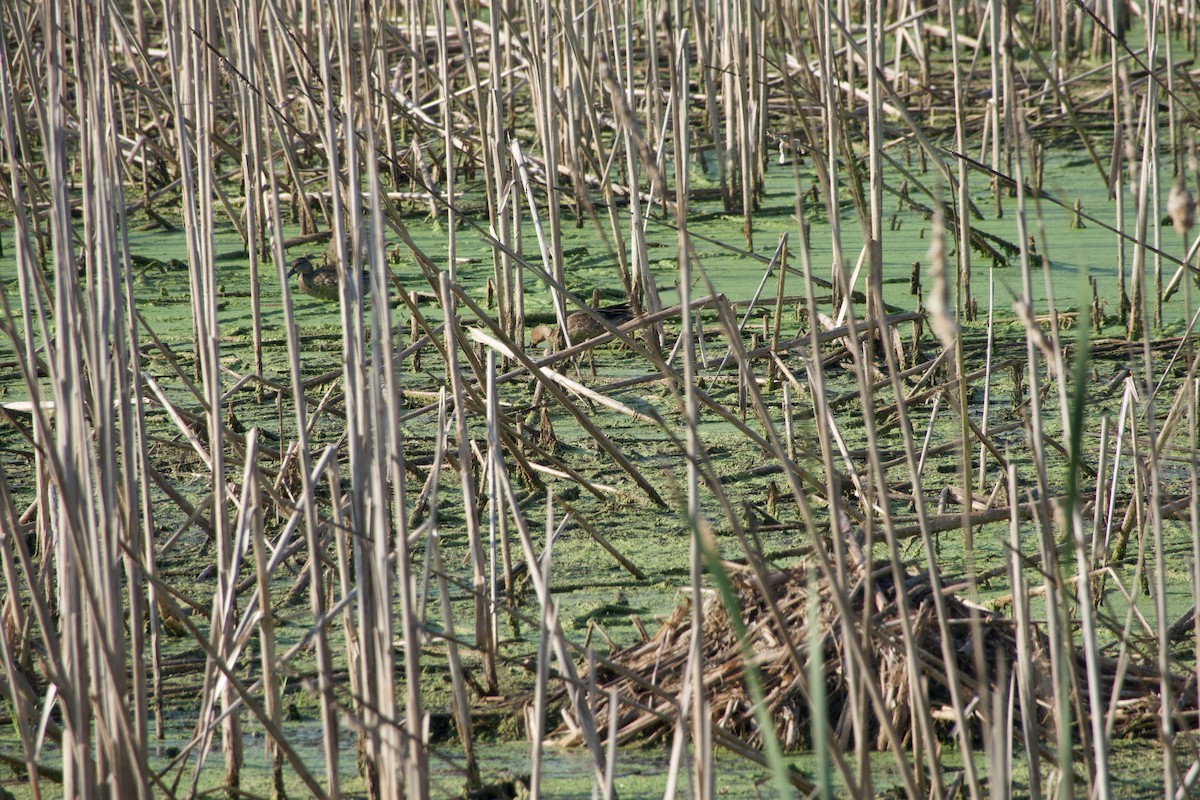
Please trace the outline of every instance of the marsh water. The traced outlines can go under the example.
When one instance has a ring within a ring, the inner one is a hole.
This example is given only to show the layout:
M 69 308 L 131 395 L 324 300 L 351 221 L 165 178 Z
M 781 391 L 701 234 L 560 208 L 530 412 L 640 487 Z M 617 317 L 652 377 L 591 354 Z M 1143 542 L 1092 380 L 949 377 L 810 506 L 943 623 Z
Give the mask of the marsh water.
M 636 496 L 613 466 L 597 456 L 589 436 L 566 416 L 553 419 L 559 449 L 594 482 L 619 487 L 606 501 L 581 493 L 572 500 L 648 578 L 635 580 L 581 530 L 568 531 L 554 546 L 552 582 L 564 630 L 574 640 L 609 638 L 616 647 L 637 641 L 636 617 L 653 633 L 657 620 L 680 602 L 687 583 L 689 538 L 684 520 Z M 1119 249 L 1116 235 L 1097 224 L 1073 225 L 1076 199 L 1086 213 L 1111 224 L 1115 209 L 1090 162 L 1064 147 L 1047 149 L 1043 190 L 1061 202 L 1040 201 L 1036 248 L 1047 269 L 1036 273 L 1034 308 L 1045 314 L 1050 290 L 1058 312 L 1085 312 L 1093 300 L 1088 278 L 1095 279 L 1111 320 L 1094 339 L 1123 335 L 1115 316 Z M 763 206 L 754 218 L 753 255 L 746 253 L 741 217 L 724 215 L 716 202 L 696 204 L 690 223 L 700 269 L 696 294 L 714 290 L 737 302 L 752 298 L 781 236 L 799 237 L 792 162 L 771 166 Z M 131 252 L 148 260 L 132 268 L 145 345 L 150 332 L 185 362 L 192 345 L 188 279 L 182 235 L 152 230 L 131 236 Z M 248 260 L 240 239 L 229 229 L 217 234 L 220 350 L 230 381 L 254 370 Z M 885 300 L 898 311 L 918 308 L 910 286 L 914 262 L 925 275 L 933 222 L 923 211 L 888 194 L 890 227 L 884 242 Z M 992 305 L 996 341 L 1024 340 L 1010 307 L 1022 284 L 1017 257 L 998 264 L 977 258 L 973 283 L 981 320 L 965 326 L 965 337 L 977 345 L 984 341 Z M 661 428 L 595 408 L 595 421 L 627 450 L 665 495 L 677 490 L 683 464 Z M 206 568 L 213 558 L 203 533 L 187 526 L 179 505 L 164 500 L 154 519 L 160 538 L 180 532 L 159 566 L 200 603 L 211 590 Z M 611 250 L 592 222 L 562 228 L 568 287 L 586 299 L 595 287 L 610 301 L 622 297 Z M 736 501 L 761 502 L 768 481 L 753 474 L 761 458 L 736 430 L 719 420 L 703 420 L 699 430 L 718 473 Z M 157 747 L 157 766 L 165 767 L 196 726 L 191 707 L 198 650 L 186 639 L 167 640 L 163 658 L 180 669 L 167 678 L 167 735 Z M 293 293 L 307 377 L 335 371 L 342 365 L 341 322 L 337 305 Z M 524 728 L 507 708 L 481 725 L 480 762 L 489 781 L 529 771 Z M 660 796 L 667 779 L 667 750 L 654 745 L 624 747 L 616 787 L 621 797 Z M 264 374 L 286 382 L 282 308 L 276 269 L 268 264 L 261 273 Z M 592 797 L 594 784 L 589 760 L 582 752 L 549 750 L 545 770 L 547 797 Z M 152 416 L 163 470 L 183 495 L 198 503 L 208 481 L 179 447 L 167 421 Z M 246 388 L 229 396 L 230 417 L 286 441 L 294 424 L 271 397 Z M 501 638 L 508 656 L 500 682 L 513 698 L 529 690 L 531 678 L 521 663 L 535 652 L 531 626 L 502 615 Z M 652 266 L 666 303 L 676 301 L 676 232 L 661 210 L 647 224 Z M 33 498 L 30 447 L 9 425 L 0 428 L 0 461 L 21 508 Z M 491 248 L 464 226 L 458 240 L 458 279 L 483 304 L 491 269 Z M 762 769 L 725 754 L 717 760 L 719 793 L 729 797 L 772 796 Z M 320 732 L 313 703 L 302 688 L 285 693 L 296 710 L 286 729 L 318 764 Z M 466 543 L 450 486 L 440 526 L 448 567 L 468 582 Z M 393 378 L 418 408 L 445 383 L 441 363 L 428 361 L 417 370 L 405 363 Z M 451 796 L 462 790 L 461 754 L 448 737 L 433 746 L 434 796 Z M 1191 606 L 1186 530 L 1170 527 L 1171 551 L 1181 554 L 1177 572 L 1166 575 L 1175 617 Z M 1125 762 L 1123 796 L 1136 796 L 1157 783 L 1158 761 L 1137 757 L 1144 745 L 1116 743 L 1116 751 L 1136 754 Z M 806 218 L 814 274 L 827 278 L 833 245 L 823 208 L 809 206 Z M 783 510 L 760 535 L 765 553 L 787 554 L 805 545 L 795 515 Z M 974 564 L 983 573 L 1003 563 L 1007 522 L 976 531 Z M 415 241 L 435 263 L 445 260 L 445 229 L 416 210 L 406 222 Z M 404 424 L 405 452 L 418 459 L 432 453 L 436 415 L 424 415 Z M 159 349 L 146 347 L 146 370 L 163 382 L 168 398 L 195 405 Z M 630 408 L 670 416 L 670 401 L 660 386 L 647 382 L 619 396 Z M 429 289 L 404 246 L 391 240 L 391 274 L 408 290 Z M 1018 249 L 1012 197 L 1005 192 L 1005 215 L 988 214 L 973 224 Z M 261 733 L 246 725 L 246 790 L 267 779 Z M 449 702 L 444 659 L 426 655 L 431 682 L 427 706 L 444 716 Z M 621 349 L 602 347 L 597 360 L 600 383 L 633 375 Z M 280 606 L 280 647 L 299 641 L 305 610 Z M 965 564 L 957 531 L 939 536 L 944 571 L 959 574 Z M 862 241 L 851 205 L 842 210 L 843 248 L 852 266 Z M 528 314 L 550 314 L 549 291 L 528 274 L 524 279 Z M 1182 292 L 1165 308 L 1162 334 L 1179 334 L 1185 325 Z M 6 230 L 0 272 L 7 294 L 16 295 L 11 230 Z M 26 389 L 15 369 L 0 372 L 0 400 L 26 399 Z M 357 773 L 354 736 L 343 731 L 343 766 L 349 792 Z M 864 446 L 852 407 L 840 415 L 849 450 Z M 338 419 L 326 417 L 314 432 L 314 446 L 337 439 Z M 992 209 L 992 192 L 981 177 L 971 191 L 980 210 Z M 1168 225 L 1160 228 L 1162 250 L 1182 257 L 1182 245 Z M 982 583 L 979 600 L 985 604 L 1007 592 L 1002 580 Z M 198 779 L 200 790 L 222 783 L 215 757 Z M 800 332 L 803 315 L 794 303 L 783 324 L 787 336 Z M 809 291 L 798 274 L 789 274 L 783 294 L 802 297 Z M 398 306 L 391 313 L 397 337 L 408 335 L 408 311 Z M 955 455 L 932 458 L 927 469 L 955 474 Z M 992 411 L 995 425 L 1007 421 L 1003 390 L 998 385 Z M 468 595 L 455 591 L 455 617 L 467 621 L 471 613 Z M 776 279 L 770 279 L 755 317 L 774 306 Z M 950 422 L 931 432 L 932 445 L 954 440 Z M 165 771 L 167 782 L 192 780 L 186 764 Z M 811 420 L 797 419 L 797 441 L 816 436 Z M 736 385 L 713 381 L 711 391 L 732 401 Z M 1096 363 L 1101 384 L 1118 372 L 1118 364 Z M 1090 414 L 1115 413 L 1116 398 L 1096 402 Z M 721 511 L 708 497 L 705 509 L 722 535 Z M 791 756 L 794 767 L 812 774 L 811 755 Z M 938 178 L 910 162 L 910 168 L 931 186 Z M 431 597 L 428 622 L 435 629 L 441 614 Z M 299 684 L 307 671 L 302 659 L 291 667 Z M 509 389 L 508 399 L 519 403 L 528 386 Z M 887 766 L 879 766 L 878 790 L 888 784 Z M 25 784 L 11 778 L 4 785 L 20 794 Z M 897 188 L 906 178 L 893 172 L 886 181 Z M 10 740 L 0 746 L 15 757 L 20 751 Z M 802 186 L 814 178 L 801 161 Z M 321 244 L 289 252 L 319 254 Z

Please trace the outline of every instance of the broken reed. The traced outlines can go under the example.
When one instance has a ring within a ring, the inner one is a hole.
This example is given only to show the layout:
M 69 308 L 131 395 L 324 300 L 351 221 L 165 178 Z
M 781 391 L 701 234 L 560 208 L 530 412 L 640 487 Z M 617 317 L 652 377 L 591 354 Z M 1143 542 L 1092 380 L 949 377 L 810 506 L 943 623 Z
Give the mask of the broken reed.
M 364 781 L 374 797 L 429 794 L 421 656 L 440 647 L 426 615 L 429 581 L 413 582 L 417 564 L 436 582 L 460 736 L 470 737 L 466 676 L 497 690 L 498 606 L 512 604 L 511 531 L 538 597 L 535 731 L 542 731 L 551 662 L 569 691 L 599 785 L 611 794 L 620 754 L 605 748 L 552 597 L 555 500 L 545 501 L 547 538 L 540 554 L 512 476 L 554 470 L 602 498 L 608 490 L 527 439 L 523 419 L 499 404 L 495 388 L 532 374 L 539 396 L 586 427 L 629 480 L 622 490 L 662 504 L 658 489 L 551 376 L 523 352 L 526 278 L 551 299 L 559 322 L 585 304 L 571 295 L 560 233 L 564 206 L 612 247 L 617 282 L 643 318 L 641 338 L 613 330 L 651 379 L 670 386 L 686 470 L 679 530 L 692 532 L 692 608 L 703 609 L 702 497 L 714 497 L 757 581 L 769 583 L 771 568 L 721 486 L 697 429 L 702 418 L 722 418 L 775 460 L 844 630 L 852 747 L 829 753 L 850 794 L 870 795 L 868 708 L 881 702 L 868 632 L 850 611 L 844 517 L 882 544 L 865 550 L 903 583 L 906 566 L 893 496 L 909 496 L 946 648 L 950 638 L 924 474 L 906 368 L 881 296 L 884 169 L 896 169 L 957 238 L 955 316 L 973 319 L 970 179 L 990 181 L 997 209 L 1014 184 L 1020 244 L 1038 236 L 1039 203 L 1030 115 L 1077 138 L 1113 190 L 1122 322 L 1144 347 L 1143 386 L 1126 382 L 1115 437 L 1103 426 L 1090 529 L 1078 490 L 1055 500 L 1040 392 L 1047 371 L 1072 469 L 1079 470 L 1084 441 L 1052 300 L 1046 333 L 1024 313 L 1033 489 L 1019 486 L 984 420 L 969 425 L 971 382 L 994 385 L 990 338 L 982 378 L 970 378 L 962 337 L 951 333 L 919 368 L 959 414 L 959 451 L 980 447 L 979 487 L 1006 485 L 1014 539 L 1010 563 L 1041 558 L 1052 660 L 1057 764 L 1068 762 L 1072 731 L 1086 746 L 1087 779 L 1100 798 L 1109 795 L 1104 726 L 1072 727 L 1074 615 L 1091 654 L 1097 637 L 1085 584 L 1064 578 L 1057 541 L 1069 539 L 1078 576 L 1106 562 L 1110 533 L 1149 530 L 1156 575 L 1165 569 L 1163 463 L 1167 432 L 1186 420 L 1190 482 L 1196 481 L 1194 363 L 1165 416 L 1145 387 L 1158 386 L 1143 291 L 1148 256 L 1159 276 L 1160 102 L 1164 101 L 1173 173 L 1191 169 L 1183 136 L 1195 85 L 1156 63 L 1175 33 L 1195 47 L 1195 8 L 1150 6 L 1143 41 L 1125 43 L 1120 1 L 1087 13 L 1067 4 L 1039 4 L 1032 17 L 1010 16 L 1008 4 L 858 5 L 713 3 L 558 5 L 530 1 L 502 15 L 456 1 L 438 9 L 286 3 L 218 10 L 196 2 L 169 3 L 160 17 L 140 1 L 121 19 L 100 8 L 6 6 L 0 84 L 17 284 L 5 303 L 6 334 L 29 396 L 54 399 L 27 422 L 36 497 L 25 511 L 0 479 L 6 624 L 0 654 L 30 787 L 52 772 L 35 734 L 42 707 L 53 696 L 64 793 L 175 794 L 197 786 L 218 731 L 226 784 L 240 784 L 242 724 L 265 730 L 277 794 L 287 768 L 317 797 L 341 793 L 340 736 L 347 719 L 360 737 Z M 722 301 L 710 299 L 728 353 L 704 360 L 690 290 L 704 265 L 693 258 L 687 176 L 700 159 L 712 162 L 725 211 L 740 214 L 749 250 L 770 144 L 795 168 L 798 219 L 804 220 L 802 157 L 830 223 L 833 259 L 828 277 L 814 269 L 805 230 L 795 237 L 805 279 L 805 335 L 781 342 L 779 302 L 770 346 L 749 351 Z M 343 284 L 340 383 L 312 408 L 289 290 L 282 289 L 288 374 L 269 375 L 262 356 L 261 281 L 286 284 L 285 213 L 308 235 L 323 227 L 349 274 L 369 266 L 376 299 L 388 295 L 386 236 L 403 244 L 437 295 L 440 326 L 407 310 L 422 338 L 406 349 L 391 334 L 405 316 Z M 157 341 L 137 313 L 128 237 L 139 214 L 166 228 L 178 208 L 186 240 L 193 334 L 190 353 Z M 304 570 L 323 765 L 306 763 L 281 724 L 281 675 L 303 647 L 279 654 L 272 623 L 288 557 Z M 689 776 L 700 797 L 714 794 L 713 746 L 762 758 L 712 725 L 696 612 L 686 691 L 662 712 L 674 719 L 671 783 Z M 148 767 L 152 738 L 163 734 L 162 636 L 171 627 L 205 653 L 192 739 L 166 769 Z M 254 373 L 234 377 L 223 359 L 215 232 L 229 224 L 245 241 L 251 267 Z M 789 378 L 789 393 L 809 398 L 820 450 L 799 464 L 758 378 L 803 351 L 808 384 Z M 162 575 L 158 563 L 179 536 L 163 540 L 154 521 L 184 515 L 215 547 L 210 602 Z M 923 796 L 944 773 L 932 707 L 919 703 L 912 741 L 889 741 L 906 793 Z M 294 420 L 275 453 L 227 423 L 237 391 L 275 392 Z M 853 462 L 825 388 L 831 347 L 849 365 L 863 413 L 867 457 Z M 471 577 L 446 572 L 436 470 L 443 462 L 458 469 Z M 157 467 L 149 428 L 173 425 L 207 477 L 207 490 L 190 502 Z M 972 698 L 945 658 L 967 791 L 982 796 L 971 721 L 1002 703 L 984 693 Z M 475 304 L 456 276 L 460 225 L 490 247 L 497 323 Z M 677 223 L 679 308 L 664 310 L 648 258 L 646 228 L 664 216 Z M 414 414 L 389 376 L 422 351 L 444 367 L 449 394 Z M 436 467 L 415 503 L 400 420 L 435 420 Z M 416 200 L 446 225 L 446 261 L 427 256 L 408 235 L 403 205 Z M 699 386 L 723 367 L 736 368 L 760 427 L 747 425 Z M 1154 631 L 1164 698 L 1173 664 L 1162 581 L 1154 589 Z M 1005 723 L 995 714 L 981 746 L 991 768 L 1012 775 Z M 961 532 L 968 543 L 980 519 L 971 462 L 961 458 Z M 878 411 L 900 430 L 905 487 L 888 479 Z M 843 186 L 869 242 L 861 258 L 841 246 Z M 1137 504 L 1117 523 L 1119 458 L 1134 451 Z M 476 610 L 459 655 L 448 586 L 467 592 Z M 169 360 L 174 399 L 155 389 L 142 362 L 146 351 Z M 883 113 L 901 121 L 922 169 L 900 164 Z M 1107 51 L 1109 80 L 1082 105 L 1071 88 L 1096 89 L 1083 59 Z M 983 63 L 994 102 L 984 104 L 961 80 L 963 62 Z M 345 434 L 319 450 L 310 432 L 340 404 Z M 833 325 L 824 334 L 813 287 L 831 286 Z M 1022 553 L 1018 530 L 1026 512 L 1039 532 L 1038 553 Z M 1167 792 L 1191 774 L 1163 747 Z M 918 654 L 902 594 L 899 638 L 915 665 Z M 485 329 L 498 360 L 480 358 L 466 328 Z M 1043 732 L 1022 731 L 1035 781 Z M 1038 272 L 1022 246 L 1020 264 L 1027 303 Z M 1020 702 L 1031 703 L 1026 657 L 1015 664 Z M 964 157 L 970 141 L 983 141 L 990 171 Z M 1031 642 L 1029 608 L 1017 601 L 1019 641 Z M 914 698 L 926 696 L 925 678 L 914 666 L 905 679 Z M 1089 706 L 1101 707 L 1091 660 L 1085 664 Z M 938 108 L 925 86 L 946 87 L 954 109 Z M 1097 135 L 1094 108 L 1111 111 L 1111 134 Z M 1095 155 L 1106 137 L 1116 144 L 1111 168 Z M 623 410 L 615 387 L 586 390 Z M 1160 731 L 1169 744 L 1175 724 L 1164 701 Z M 786 643 L 815 676 L 804 642 Z M 1156 280 L 1155 327 L 1162 327 L 1162 279 Z M 952 132 L 959 157 L 933 145 Z M 1132 616 L 1117 640 L 1124 653 L 1133 635 Z M 487 547 L 477 498 L 487 496 Z M 468 783 L 481 781 L 468 747 Z M 1129 190 L 1135 231 L 1124 232 Z M 898 400 L 877 408 L 880 387 Z M 1018 491 L 1035 498 L 1020 515 Z M 1033 63 L 1013 63 L 1019 44 Z

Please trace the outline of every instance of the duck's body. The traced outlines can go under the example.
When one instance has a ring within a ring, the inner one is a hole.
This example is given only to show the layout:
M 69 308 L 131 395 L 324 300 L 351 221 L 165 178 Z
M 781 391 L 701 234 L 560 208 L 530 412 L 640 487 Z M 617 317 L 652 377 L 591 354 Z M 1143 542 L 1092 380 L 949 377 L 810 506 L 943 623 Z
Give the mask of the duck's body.
M 294 260 L 288 276 L 297 275 L 299 289 L 306 294 L 326 301 L 337 301 L 339 297 L 338 275 L 336 263 L 328 261 L 318 268 L 306 255 Z M 370 289 L 369 275 L 365 271 L 361 275 L 361 291 L 364 296 Z
M 622 304 L 573 312 L 566 319 L 567 332 L 572 344 L 578 344 L 609 331 L 596 317 L 602 318 L 613 326 L 618 326 L 632 319 L 634 314 L 627 303 Z M 556 348 L 562 348 L 565 344 L 564 338 L 557 326 L 540 325 L 531 330 L 531 345 L 538 345 L 546 341 Z

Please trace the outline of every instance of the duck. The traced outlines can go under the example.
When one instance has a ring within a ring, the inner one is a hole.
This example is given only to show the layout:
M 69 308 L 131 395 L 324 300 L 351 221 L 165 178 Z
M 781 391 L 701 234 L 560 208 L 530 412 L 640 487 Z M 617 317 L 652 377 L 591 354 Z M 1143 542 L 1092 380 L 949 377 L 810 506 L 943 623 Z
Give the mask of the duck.
M 600 317 L 613 326 L 618 326 L 633 319 L 634 315 L 628 303 L 614 305 L 573 312 L 566 319 L 567 334 L 574 345 L 608 332 L 607 328 L 595 317 Z M 547 343 L 556 349 L 562 348 L 566 344 L 559 327 L 542 324 L 535 327 L 531 332 L 531 346 Z
M 338 272 L 336 263 L 326 259 L 322 266 L 317 267 L 309 257 L 301 256 L 294 261 L 287 276 L 297 275 L 300 291 L 313 297 L 328 301 L 337 301 L 339 297 Z M 369 273 L 361 272 L 362 284 L 361 291 L 363 295 L 369 294 L 370 288 Z

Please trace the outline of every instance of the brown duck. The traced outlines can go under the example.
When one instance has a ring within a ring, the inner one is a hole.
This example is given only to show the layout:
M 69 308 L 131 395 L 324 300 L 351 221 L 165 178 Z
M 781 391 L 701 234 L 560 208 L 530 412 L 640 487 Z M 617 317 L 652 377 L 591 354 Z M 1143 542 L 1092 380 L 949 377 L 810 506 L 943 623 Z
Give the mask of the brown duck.
M 600 317 L 616 327 L 634 318 L 632 311 L 627 303 L 621 304 L 573 312 L 566 318 L 566 328 L 572 344 L 577 344 L 600 335 L 609 331 L 595 317 Z M 543 343 L 548 343 L 555 348 L 562 348 L 565 344 L 564 338 L 557 326 L 543 324 L 535 327 L 531 332 L 531 345 L 536 346 Z
M 308 256 L 301 256 L 294 261 L 287 277 L 297 274 L 299 290 L 306 294 L 327 301 L 338 301 L 339 295 L 337 264 L 327 260 L 322 266 L 316 267 Z M 362 284 L 361 291 L 363 295 L 369 294 L 370 286 L 369 274 L 365 271 L 361 274 Z

